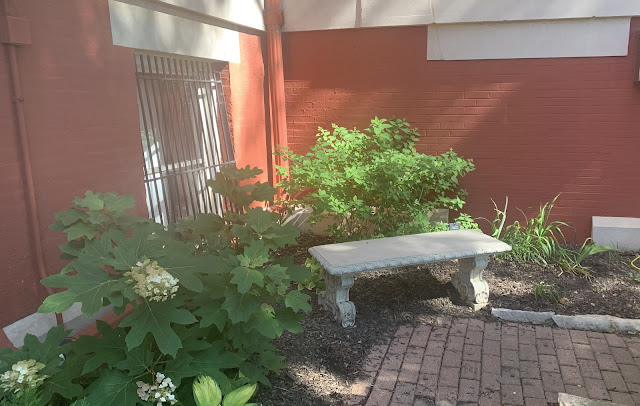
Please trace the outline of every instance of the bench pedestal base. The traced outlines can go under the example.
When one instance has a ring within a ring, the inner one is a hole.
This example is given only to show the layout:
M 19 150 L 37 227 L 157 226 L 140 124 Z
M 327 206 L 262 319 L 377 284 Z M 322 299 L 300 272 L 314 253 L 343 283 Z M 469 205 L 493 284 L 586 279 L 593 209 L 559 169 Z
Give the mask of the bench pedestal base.
M 479 256 L 475 257 L 459 259 L 459 269 L 458 273 L 454 274 L 452 278 L 452 283 L 460 294 L 461 298 L 465 300 L 474 310 L 478 310 L 484 307 L 488 304 L 489 292 L 488 284 L 482 279 L 482 274 L 488 263 L 489 256 Z
M 326 285 L 325 292 L 320 293 L 318 299 L 319 304 L 326 310 L 332 313 L 335 320 L 341 323 L 342 327 L 351 327 L 355 326 L 355 321 L 356 311 L 354 303 L 349 300 L 349 290 L 354 284 L 354 275 L 345 275 L 335 276 L 328 274 L 323 268 L 323 275 Z

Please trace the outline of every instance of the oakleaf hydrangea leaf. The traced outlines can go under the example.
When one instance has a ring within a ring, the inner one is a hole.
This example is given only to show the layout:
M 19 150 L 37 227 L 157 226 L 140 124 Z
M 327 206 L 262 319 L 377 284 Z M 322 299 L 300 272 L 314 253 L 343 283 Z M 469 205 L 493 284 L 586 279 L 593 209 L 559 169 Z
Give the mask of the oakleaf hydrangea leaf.
M 125 371 L 129 371 L 130 376 L 138 375 L 146 371 L 153 361 L 153 353 L 149 350 L 149 346 L 145 345 L 141 345 L 131 350 L 126 353 L 126 359 L 121 361 L 116 364 L 117 369 Z
M 223 330 L 227 320 L 228 320 L 228 313 L 217 303 L 213 302 L 203 306 L 193 313 L 201 318 L 200 325 L 203 329 L 214 324 L 220 333 Z
M 253 241 L 249 246 L 245 247 L 243 254 L 237 256 L 240 263 L 243 267 L 247 267 L 254 268 L 263 266 L 267 262 L 269 261 L 269 248 L 265 246 L 264 241 Z
M 140 345 L 148 333 L 152 334 L 159 349 L 164 354 L 175 356 L 178 350 L 182 345 L 180 337 L 175 333 L 171 327 L 173 323 L 185 325 L 197 322 L 196 318 L 190 312 L 185 309 L 180 309 L 176 308 L 177 304 L 172 300 L 150 304 L 148 301 L 142 301 L 135 311 L 124 319 L 119 325 L 123 327 L 131 327 L 126 339 L 127 348 L 130 350 Z
M 131 377 L 121 371 L 108 370 L 102 373 L 97 383 L 93 386 L 90 394 L 87 398 L 87 403 L 92 406 L 134 406 L 138 404 L 148 404 L 141 400 L 137 393 L 137 388 L 136 381 L 141 378 Z
M 240 293 L 234 288 L 230 286 L 226 291 L 226 299 L 222 305 L 222 308 L 226 310 L 232 323 L 244 322 L 248 321 L 252 314 L 257 312 L 260 308 L 260 299 L 251 293 Z
M 285 296 L 285 305 L 295 311 L 302 310 L 303 312 L 307 312 L 311 311 L 311 307 L 309 303 L 310 296 L 307 295 L 297 290 L 292 290 Z
M 117 279 L 110 275 L 98 266 L 86 264 L 76 261 L 75 266 L 77 271 L 76 275 L 63 274 L 53 275 L 42 280 L 42 283 L 46 286 L 58 288 L 67 288 L 67 290 L 48 296 L 38 310 L 42 313 L 56 312 L 60 313 L 70 308 L 75 302 L 82 302 L 82 313 L 88 317 L 92 317 L 103 307 L 103 299 L 109 297 L 115 287 L 118 283 Z
M 234 275 L 234 276 L 231 280 L 232 283 L 236 284 L 238 288 L 238 292 L 245 293 L 249 291 L 254 283 L 261 288 L 264 284 L 264 276 L 260 271 L 242 266 L 237 267 L 231 271 Z
M 107 323 L 97 319 L 96 324 L 101 337 L 86 335 L 81 335 L 74 344 L 74 351 L 87 357 L 88 356 L 82 368 L 82 375 L 95 370 L 105 364 L 110 366 L 114 365 L 120 361 L 126 359 L 125 344 L 126 331 L 121 328 L 113 328 Z
M 79 198 L 74 199 L 73 203 L 78 206 L 86 208 L 90 210 L 99 210 L 103 209 L 104 205 L 104 200 L 100 199 L 99 195 L 94 194 L 92 191 L 87 191 L 84 198 L 77 197 Z

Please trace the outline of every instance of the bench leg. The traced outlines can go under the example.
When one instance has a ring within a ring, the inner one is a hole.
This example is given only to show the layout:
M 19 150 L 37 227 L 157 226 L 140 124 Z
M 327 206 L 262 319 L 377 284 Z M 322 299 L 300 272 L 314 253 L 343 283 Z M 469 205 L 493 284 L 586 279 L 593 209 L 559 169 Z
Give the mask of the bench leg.
M 320 294 L 318 300 L 319 304 L 326 310 L 332 313 L 334 318 L 344 327 L 351 327 L 355 326 L 355 320 L 356 312 L 355 305 L 349 299 L 349 289 L 354 285 L 354 275 L 347 275 L 335 276 L 327 273 L 323 269 L 323 274 L 326 287 L 325 291 Z
M 482 272 L 487 266 L 489 257 L 484 255 L 471 258 L 459 259 L 459 269 L 458 273 L 454 274 L 452 278 L 452 283 L 456 288 L 460 294 L 462 299 L 466 300 L 470 303 L 474 310 L 478 310 L 488 304 L 489 292 L 488 284 L 482 279 Z

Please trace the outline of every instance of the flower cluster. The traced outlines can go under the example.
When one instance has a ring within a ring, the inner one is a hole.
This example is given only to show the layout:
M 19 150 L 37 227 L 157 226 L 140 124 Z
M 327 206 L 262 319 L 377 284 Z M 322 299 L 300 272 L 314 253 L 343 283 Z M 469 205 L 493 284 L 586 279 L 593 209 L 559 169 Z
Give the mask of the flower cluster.
M 133 280 L 136 284 L 133 289 L 135 293 L 144 298 L 147 298 L 152 301 L 162 301 L 173 298 L 178 288 L 179 279 L 175 278 L 163 268 L 157 265 L 155 261 L 146 260 L 142 263 L 138 262 L 136 267 L 132 267 L 130 272 L 125 273 L 125 276 L 131 276 Z
M 156 375 L 156 380 L 154 385 L 150 385 L 141 381 L 137 382 L 138 389 L 137 393 L 140 398 L 145 401 L 156 402 L 156 406 L 162 406 L 166 403 L 173 405 L 177 403 L 177 400 L 173 392 L 174 392 L 176 388 L 172 381 L 163 374 L 158 372 Z
M 39 375 L 39 371 L 45 367 L 45 365 L 34 360 L 30 359 L 17 362 L 16 364 L 13 364 L 11 369 L 0 376 L 0 387 L 7 391 L 12 391 L 16 393 L 27 388 L 35 388 L 41 385 L 48 376 L 46 375 Z

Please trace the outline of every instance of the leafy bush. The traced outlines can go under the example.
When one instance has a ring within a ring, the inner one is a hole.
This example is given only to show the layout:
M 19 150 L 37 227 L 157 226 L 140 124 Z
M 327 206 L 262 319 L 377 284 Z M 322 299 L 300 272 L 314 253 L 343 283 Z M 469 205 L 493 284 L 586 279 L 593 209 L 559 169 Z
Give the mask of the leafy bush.
M 227 167 L 209 184 L 214 191 L 229 199 L 235 209 L 222 215 L 202 214 L 166 228 L 147 219 L 126 214 L 134 206 L 132 197 L 87 192 L 84 198 L 77 198 L 70 210 L 57 214 L 55 228 L 67 234 L 68 242 L 61 247 L 64 257 L 72 260 L 61 273 L 44 279 L 42 284 L 63 290 L 46 298 L 39 312 L 63 312 L 76 302 L 82 303 L 82 314 L 92 318 L 103 306 L 112 305 L 115 313 L 124 317 L 114 328 L 99 320 L 96 325 L 101 337 L 81 336 L 77 341 L 61 345 L 68 334 L 60 325 L 50 331 L 43 344 L 28 335 L 20 352 L 3 349 L 0 353 L 0 374 L 10 369 L 17 361 L 32 359 L 45 365 L 39 373 L 47 375 L 39 389 L 42 406 L 54 399 L 81 400 L 93 406 L 146 404 L 140 399 L 160 393 L 168 406 L 174 398 L 185 405 L 194 405 L 191 385 L 197 374 L 214 377 L 225 393 L 245 384 L 259 382 L 269 385 L 266 374 L 285 367 L 270 341 L 286 331 L 301 332 L 302 312 L 310 310 L 309 296 L 290 286 L 305 282 L 312 274 L 305 266 L 293 266 L 292 258 L 272 259 L 270 251 L 296 242 L 297 230 L 279 224 L 279 215 L 251 206 L 255 201 L 272 200 L 275 189 L 264 183 L 244 184 L 262 171 Z M 59 354 L 66 354 L 62 363 Z
M 558 221 L 550 221 L 551 212 L 560 194 L 551 201 L 541 205 L 536 216 L 530 219 L 519 209 L 525 219 L 524 224 L 516 220 L 511 225 L 505 226 L 507 217 L 508 197 L 502 210 L 493 201 L 496 217 L 491 223 L 493 236 L 512 246 L 512 250 L 500 256 L 517 262 L 529 262 L 544 266 L 554 264 L 565 270 L 588 277 L 590 274 L 588 268 L 582 265 L 585 259 L 598 253 L 616 251 L 614 247 L 594 245 L 588 237 L 578 250 L 573 250 L 562 245 L 566 242 L 562 228 L 571 228 L 566 222 Z
M 336 220 L 328 229 L 337 240 L 357 239 L 372 236 L 387 236 L 432 231 L 433 227 L 426 213 L 437 208 L 462 209 L 467 192 L 459 188 L 459 179 L 474 169 L 473 161 L 463 159 L 451 150 L 437 157 L 418 153 L 414 145 L 420 134 L 403 119 L 388 120 L 375 118 L 369 127 L 362 132 L 356 129 L 350 130 L 333 124 L 333 132 L 320 128 L 316 143 L 306 155 L 297 155 L 285 147 L 278 152 L 290 166 L 278 167 L 279 174 L 285 178 L 280 184 L 293 200 L 284 203 L 293 207 L 300 205 L 313 208 L 312 222 L 327 218 Z M 300 193 L 308 190 L 313 191 L 299 198 Z

